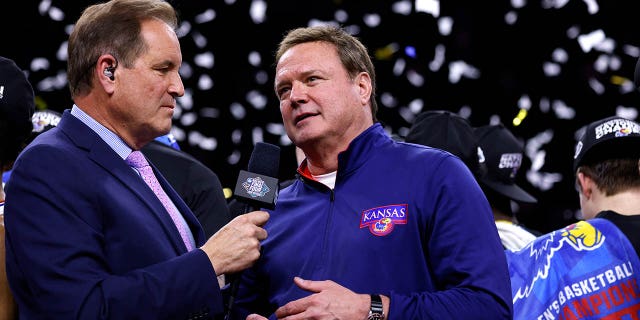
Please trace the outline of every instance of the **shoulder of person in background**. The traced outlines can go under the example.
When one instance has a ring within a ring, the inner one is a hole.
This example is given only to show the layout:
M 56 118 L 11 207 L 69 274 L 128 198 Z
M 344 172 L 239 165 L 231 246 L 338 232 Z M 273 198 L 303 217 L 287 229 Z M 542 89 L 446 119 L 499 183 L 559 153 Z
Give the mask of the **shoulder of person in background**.
M 11 169 L 16 158 L 23 147 L 31 131 L 31 117 L 35 109 L 35 99 L 33 89 L 26 76 L 13 60 L 0 56 L 0 174 Z M 13 319 L 18 317 L 17 306 L 9 286 L 5 267 L 6 257 L 4 215 L 4 178 L 0 190 L 0 319 Z
M 59 112 L 47 109 L 35 111 L 31 118 L 32 125 L 32 129 L 30 134 L 23 143 L 26 145 L 33 141 L 37 136 L 57 126 L 61 118 L 61 114 Z M 2 179 L 3 183 L 8 182 L 11 175 L 11 170 L 8 170 L 3 173 Z
M 631 320 L 638 312 L 638 288 L 640 261 L 632 246 L 621 231 L 612 223 L 604 219 L 593 219 L 586 221 L 581 221 L 538 237 L 524 248 L 517 251 L 505 251 L 509 267 L 513 300 L 513 319 L 530 319 L 534 315 L 553 315 L 557 319 L 624 319 L 627 314 Z M 556 303 L 560 308 L 553 307 Z
M 230 221 L 230 213 L 220 180 L 216 173 L 190 154 L 180 149 L 174 138 L 169 134 L 158 138 L 145 145 L 141 150 L 158 169 L 192 210 L 200 222 L 208 238 Z
M 31 118 L 35 110 L 35 99 L 33 89 L 25 74 L 16 64 L 13 60 L 0 56 L 0 163 L 0 171 L 9 170 L 22 148 L 32 129 Z

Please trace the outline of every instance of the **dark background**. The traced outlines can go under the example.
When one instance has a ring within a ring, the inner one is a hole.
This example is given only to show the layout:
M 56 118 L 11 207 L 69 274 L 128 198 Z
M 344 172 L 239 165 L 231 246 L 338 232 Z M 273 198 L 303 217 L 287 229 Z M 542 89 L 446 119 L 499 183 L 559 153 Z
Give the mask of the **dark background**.
M 467 117 L 474 126 L 502 122 L 525 143 L 525 160 L 518 176 L 518 184 L 540 200 L 538 204 L 517 208 L 519 220 L 531 228 L 545 233 L 579 219 L 579 206 L 571 168 L 576 133 L 585 123 L 616 114 L 636 120 L 640 98 L 632 82 L 635 64 L 640 54 L 640 37 L 634 32 L 636 17 L 634 1 L 528 1 L 441 1 L 438 13 L 417 10 L 418 1 L 241 1 L 186 0 L 170 1 L 179 12 L 182 23 L 179 32 L 184 61 L 181 72 L 187 93 L 176 110 L 173 131 L 182 149 L 194 155 L 218 174 L 224 186 L 232 189 L 240 169 L 245 169 L 254 144 L 262 141 L 282 146 L 281 179 L 292 178 L 296 167 L 294 149 L 284 132 L 276 99 L 272 89 L 273 54 L 283 33 L 292 28 L 320 22 L 338 23 L 346 27 L 368 47 L 377 69 L 379 110 L 378 117 L 390 134 L 403 138 L 417 113 L 431 109 L 451 110 Z M 61 111 L 72 106 L 66 83 L 66 39 L 82 9 L 95 1 L 26 1 L 12 1 L 12 9 L 4 8 L 0 13 L 0 54 L 13 59 L 27 71 L 36 91 L 38 108 Z M 603 36 L 594 47 L 582 48 L 579 38 L 601 31 Z M 525 111 L 526 115 L 517 127 L 512 120 Z M 458 79 L 456 69 L 461 66 L 468 71 Z M 451 24 L 450 33 L 441 28 L 448 20 Z M 200 63 L 208 58 L 213 64 Z

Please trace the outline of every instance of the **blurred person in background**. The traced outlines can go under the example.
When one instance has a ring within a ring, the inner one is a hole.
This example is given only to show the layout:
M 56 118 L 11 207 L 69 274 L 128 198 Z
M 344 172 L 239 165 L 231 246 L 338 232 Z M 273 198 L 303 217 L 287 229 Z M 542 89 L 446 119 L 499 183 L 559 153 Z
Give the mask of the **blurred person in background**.
M 496 225 L 503 247 L 510 250 L 518 250 L 537 237 L 518 223 L 511 209 L 511 199 L 534 204 L 537 200 L 515 184 L 514 180 L 522 161 L 523 150 L 521 145 L 511 133 L 503 125 L 488 126 L 474 128 L 467 119 L 449 111 L 441 110 L 429 110 L 418 115 L 412 125 L 405 139 L 406 142 L 421 144 L 445 150 L 459 157 L 476 177 L 491 207 Z
M 540 233 L 521 224 L 512 208 L 512 202 L 519 204 L 536 204 L 538 200 L 517 184 L 516 179 L 523 162 L 524 146 L 502 123 L 495 125 L 487 125 L 474 128 L 474 133 L 481 151 L 480 161 L 484 163 L 486 170 L 478 179 L 482 188 L 490 203 L 503 246 L 509 250 L 519 250 L 536 238 Z
M 0 172 L 4 174 L 11 169 L 17 156 L 24 146 L 33 128 L 31 118 L 35 110 L 34 91 L 25 74 L 14 61 L 5 57 L 0 57 Z M 0 190 L 0 319 L 18 319 L 17 306 L 14 300 L 8 284 L 5 266 L 5 236 L 4 215 L 5 203 L 4 180 Z
M 514 304 L 514 319 L 550 318 L 559 319 L 637 319 L 640 312 L 640 260 L 638 256 L 640 252 L 640 124 L 618 116 L 612 116 L 592 122 L 585 127 L 576 145 L 573 163 L 577 191 L 584 220 L 541 236 L 519 251 L 507 251 L 512 283 L 512 293 Z

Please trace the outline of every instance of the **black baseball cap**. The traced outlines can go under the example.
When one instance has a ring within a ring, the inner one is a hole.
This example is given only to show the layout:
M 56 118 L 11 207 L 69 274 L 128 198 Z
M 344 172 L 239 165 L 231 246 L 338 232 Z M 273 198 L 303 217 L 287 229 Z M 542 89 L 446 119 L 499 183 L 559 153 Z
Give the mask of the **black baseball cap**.
M 418 114 L 409 131 L 404 142 L 407 142 L 424 145 L 444 150 L 453 154 L 462 160 L 475 176 L 480 175 L 483 169 L 479 161 L 479 150 L 474 133 L 473 128 L 467 119 L 449 111 L 443 110 L 429 110 Z
M 613 116 L 590 123 L 586 126 L 575 147 L 573 168 L 575 172 L 579 166 L 586 164 L 592 164 L 606 159 L 629 158 L 640 158 L 640 124 L 628 119 L 617 116 Z
M 31 117 L 35 110 L 35 102 L 34 91 L 25 74 L 16 64 L 13 60 L 0 56 L 0 120 L 7 123 L 7 130 L 1 138 L 4 144 L 8 144 L 9 148 L 13 152 L 17 152 L 22 144 L 29 136 L 32 130 L 32 126 Z
M 502 124 L 495 125 L 487 125 L 475 128 L 475 134 L 483 156 L 480 161 L 484 161 L 486 168 L 486 173 L 480 177 L 479 182 L 494 191 L 513 200 L 525 203 L 537 203 L 537 199 L 528 193 L 515 183 L 516 176 L 522 164 L 524 148 L 523 144 Z

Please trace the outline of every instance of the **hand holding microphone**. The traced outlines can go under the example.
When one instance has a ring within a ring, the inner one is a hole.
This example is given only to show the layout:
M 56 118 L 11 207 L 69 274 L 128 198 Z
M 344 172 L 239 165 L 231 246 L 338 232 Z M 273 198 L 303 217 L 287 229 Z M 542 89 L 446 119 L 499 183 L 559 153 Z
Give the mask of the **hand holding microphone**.
M 234 191 L 234 198 L 244 204 L 244 213 L 235 218 L 232 222 L 239 218 L 248 216 L 257 212 L 264 212 L 255 210 L 262 208 L 274 209 L 276 203 L 279 190 L 279 183 L 277 178 L 279 168 L 280 148 L 274 145 L 260 142 L 256 144 L 250 158 L 247 171 L 241 170 Z M 236 295 L 238 291 L 241 273 L 238 272 L 231 275 L 230 292 L 227 305 L 227 311 L 225 319 L 230 319 Z M 257 247 L 258 253 L 256 260 L 260 257 L 260 247 L 258 242 Z
M 206 252 L 218 277 L 223 274 L 236 273 L 251 266 L 260 257 L 260 241 L 266 239 L 267 233 L 262 227 L 269 218 L 269 214 L 264 211 L 254 211 L 239 216 L 235 218 L 223 227 L 211 237 L 208 240 L 200 249 Z
M 251 266 L 260 257 L 260 241 L 266 239 L 267 233 L 262 227 L 270 217 L 267 212 L 258 210 L 265 208 L 273 209 L 277 200 L 278 184 L 277 178 L 279 167 L 280 148 L 274 145 L 263 143 L 257 143 L 251 155 L 247 171 L 241 170 L 235 189 L 235 198 L 245 204 L 244 213 L 236 217 L 212 236 L 201 248 L 207 253 L 217 275 L 226 274 L 235 274 Z

